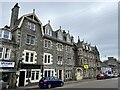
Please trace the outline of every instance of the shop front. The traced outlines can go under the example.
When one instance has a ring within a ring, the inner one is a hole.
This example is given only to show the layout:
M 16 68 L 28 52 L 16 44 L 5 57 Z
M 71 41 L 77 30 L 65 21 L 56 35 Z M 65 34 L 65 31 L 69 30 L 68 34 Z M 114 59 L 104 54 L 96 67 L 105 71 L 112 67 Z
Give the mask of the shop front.
M 42 65 L 34 64 L 21 64 L 21 67 L 18 72 L 17 70 L 17 73 L 16 73 L 18 77 L 17 80 L 17 85 L 18 87 L 23 86 L 30 85 L 36 83 L 40 82 L 39 81 L 42 77 L 42 70 L 41 72 Z
M 0 62 L 0 76 L 1 74 L 0 78 L 1 76 L 0 80 L 2 80 L 7 83 L 8 83 L 8 87 L 11 88 L 15 88 L 16 84 L 15 85 L 16 81 L 15 79 L 16 73 L 14 69 L 15 63 L 15 62 L 1 61 Z

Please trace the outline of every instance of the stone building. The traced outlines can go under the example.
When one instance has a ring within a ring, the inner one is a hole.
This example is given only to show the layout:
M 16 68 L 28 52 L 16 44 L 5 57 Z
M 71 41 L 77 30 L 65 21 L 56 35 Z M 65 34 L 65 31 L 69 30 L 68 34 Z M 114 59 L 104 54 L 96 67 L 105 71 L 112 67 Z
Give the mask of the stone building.
M 17 47 L 17 43 L 16 45 L 13 41 L 13 37 L 12 34 L 10 30 L 10 27 L 6 26 L 4 28 L 0 28 L 0 79 L 2 79 L 4 81 L 9 83 L 9 87 L 15 87 L 15 85 L 16 81 L 13 79 L 16 74 L 15 73 L 15 61 L 16 63 L 15 55 L 15 51 Z
M 112 72 L 119 72 L 119 63 L 117 59 L 113 57 L 108 57 L 108 60 L 106 60 L 102 63 L 104 63 L 111 67 L 112 68 Z
M 74 53 L 75 57 L 74 55 L 75 61 L 75 67 L 76 73 L 75 71 L 76 75 L 76 79 L 79 80 L 81 80 L 83 78 L 94 78 L 99 72 L 98 67 L 97 67 L 100 60 L 99 53 L 99 52 L 96 46 L 94 47 L 89 44 L 84 42 L 85 41 L 80 41 L 80 40 L 78 37 L 78 42 L 74 44 Z
M 89 44 L 84 42 L 79 39 L 77 43 L 74 42 L 74 37 L 68 32 L 70 31 L 67 32 L 60 27 L 58 30 L 54 30 L 51 25 L 49 20 L 46 25 L 42 25 L 42 23 L 39 19 L 35 13 L 34 9 L 32 13 L 26 14 L 18 18 L 19 14 L 19 7 L 17 2 L 16 4 L 12 9 L 10 25 L 10 27 L 6 27 L 2 29 L 0 29 L 0 44 L 1 42 L 0 51 L 0 60 L 4 61 L 8 63 L 11 61 L 12 65 L 13 64 L 11 68 L 13 69 L 14 73 L 14 74 L 10 76 L 13 78 L 10 78 L 15 80 L 10 80 L 10 82 L 13 82 L 14 86 L 23 86 L 35 83 L 38 83 L 40 79 L 44 76 L 55 76 L 65 81 L 73 80 L 80 80 L 83 78 L 91 78 L 95 77 L 98 72 L 99 71 L 97 67 L 98 63 L 100 60 L 99 56 L 99 52 L 96 46 L 94 47 Z M 8 61 L 5 61 L 6 57 L 9 57 Z
M 70 35 L 69 30 L 68 33 L 60 27 L 60 29 L 59 29 L 55 31 L 55 29 L 53 32 L 53 29 L 51 25 L 50 26 L 50 21 L 48 21 L 48 24 L 44 25 L 43 28 L 43 34 L 44 32 L 43 39 L 44 44 L 43 47 L 44 47 L 43 50 L 44 54 L 43 52 L 43 56 L 44 72 L 44 76 L 56 76 L 60 79 L 61 79 L 65 81 L 72 80 L 73 78 L 73 69 L 74 65 L 73 54 L 73 43 L 74 41 L 73 36 Z
M 30 83 L 34 83 L 39 82 L 40 77 L 41 79 L 42 58 L 42 28 L 42 24 L 40 20 L 38 18 L 35 13 L 35 11 L 34 9 L 32 13 L 26 14 L 24 15 L 19 18 L 18 19 L 19 12 L 19 8 L 18 3 L 13 7 L 11 17 L 10 29 L 12 33 L 13 37 L 13 41 L 19 46 L 16 51 L 16 64 L 17 68 L 16 73 L 17 76 L 16 81 L 17 82 L 16 85 L 19 86 L 24 86 L 29 84 Z

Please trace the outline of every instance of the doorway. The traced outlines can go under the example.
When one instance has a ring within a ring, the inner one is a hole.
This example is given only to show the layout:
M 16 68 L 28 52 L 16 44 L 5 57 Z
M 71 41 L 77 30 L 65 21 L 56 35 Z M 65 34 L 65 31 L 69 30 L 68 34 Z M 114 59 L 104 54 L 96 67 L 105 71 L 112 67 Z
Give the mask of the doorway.
M 59 70 L 58 73 L 58 78 L 62 80 L 62 70 Z
M 20 71 L 19 84 L 19 86 L 24 86 L 25 75 L 25 71 Z

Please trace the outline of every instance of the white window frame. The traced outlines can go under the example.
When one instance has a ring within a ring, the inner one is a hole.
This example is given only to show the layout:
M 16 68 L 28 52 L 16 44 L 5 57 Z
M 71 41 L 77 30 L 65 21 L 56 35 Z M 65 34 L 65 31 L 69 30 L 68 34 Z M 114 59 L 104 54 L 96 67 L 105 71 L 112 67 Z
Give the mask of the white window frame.
M 34 32 L 36 28 L 36 27 L 35 23 L 28 21 L 28 25 L 29 29 L 33 30 Z
M 4 48 L 4 58 L 5 60 L 9 60 L 10 59 L 11 49 L 7 48 Z M 7 53 L 8 54 L 6 59 L 5 57 L 6 52 Z M 5 51 L 8 49 L 8 52 Z
M 8 39 L 11 40 L 12 39 L 12 35 L 11 32 L 4 30 L 0 30 L 1 34 L 0 38 Z M 7 32 L 9 33 L 8 38 L 5 38 L 4 36 L 6 31 Z
M 59 30 L 58 35 L 58 39 L 63 40 L 63 36 L 61 32 Z
M 57 50 L 59 51 L 63 51 L 63 45 L 61 43 L 57 43 Z
M 32 63 L 36 60 L 34 60 L 35 58 L 35 54 L 32 52 L 26 52 L 25 55 L 25 62 L 27 63 Z M 28 60 L 27 62 L 26 60 L 26 53 L 29 53 Z M 33 54 L 33 61 L 31 62 L 31 54 Z
M 50 40 L 44 39 L 44 48 L 46 48 L 51 49 L 52 47 L 52 41 Z M 49 47 L 49 43 L 50 41 L 50 45 Z
M 3 56 L 4 52 L 3 54 L 4 50 L 4 49 L 5 48 L 1 47 L 0 48 L 2 48 L 2 52 L 0 52 L 2 54 L 0 58 L 1 59 L 3 59 L 4 54 Z
M 41 76 L 41 71 L 38 69 L 32 69 L 31 72 L 31 82 L 38 82 L 40 80 Z M 34 79 L 32 81 L 32 72 L 36 72 L 34 74 Z M 36 79 L 36 75 L 38 71 L 39 72 L 38 79 Z
M 47 71 L 47 77 L 48 75 L 48 71 L 50 71 L 50 76 L 55 76 L 55 69 L 44 69 L 44 77 L 45 75 L 45 71 Z
M 51 30 L 47 28 L 45 30 L 45 34 L 50 35 L 48 36 L 52 36 L 52 30 Z
M 32 35 L 27 34 L 26 39 L 26 43 L 30 45 L 35 45 L 35 41 L 36 37 Z M 34 37 L 34 43 L 30 43 L 32 42 L 32 38 Z M 27 42 L 28 38 L 29 36 L 29 42 Z
M 49 65 L 53 64 L 52 59 L 53 56 L 49 53 L 44 53 L 43 58 L 43 63 Z M 48 64 L 48 56 L 50 56 L 50 62 Z M 47 58 L 47 62 L 45 62 L 45 56 L 47 56 L 46 60 Z
M 62 56 L 57 56 L 61 58 L 62 57 L 62 60 L 58 58 L 58 63 L 56 64 L 61 65 L 63 64 L 63 57 Z
M 2 53 L 2 55 L 0 59 L 9 60 L 10 58 L 11 53 L 11 49 L 10 48 L 0 47 L 3 48 Z M 8 50 L 7 55 L 8 53 L 7 58 L 5 58 L 6 50 L 7 48 Z

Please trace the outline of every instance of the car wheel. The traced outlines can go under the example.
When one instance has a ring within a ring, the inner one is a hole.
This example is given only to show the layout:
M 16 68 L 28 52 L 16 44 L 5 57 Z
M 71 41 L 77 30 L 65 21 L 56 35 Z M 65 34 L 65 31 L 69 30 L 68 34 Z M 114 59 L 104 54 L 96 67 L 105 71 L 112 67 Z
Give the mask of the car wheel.
M 64 84 L 65 83 L 61 83 L 60 86 L 62 87 Z
M 48 84 L 48 88 L 50 89 L 51 88 L 51 84 Z

